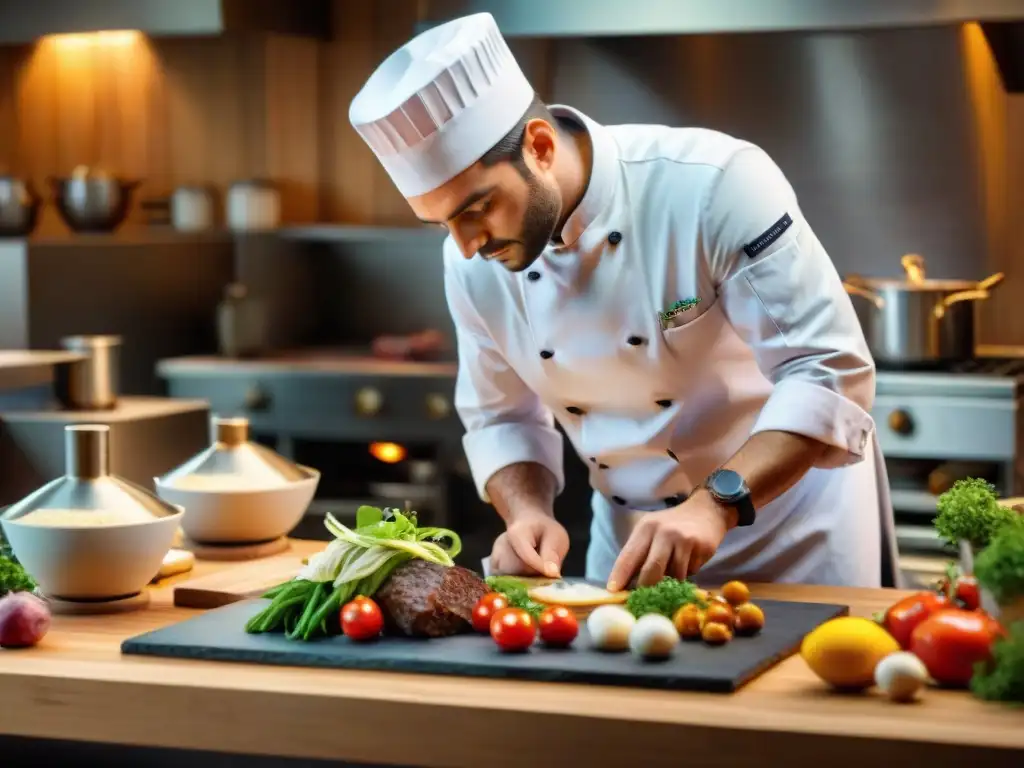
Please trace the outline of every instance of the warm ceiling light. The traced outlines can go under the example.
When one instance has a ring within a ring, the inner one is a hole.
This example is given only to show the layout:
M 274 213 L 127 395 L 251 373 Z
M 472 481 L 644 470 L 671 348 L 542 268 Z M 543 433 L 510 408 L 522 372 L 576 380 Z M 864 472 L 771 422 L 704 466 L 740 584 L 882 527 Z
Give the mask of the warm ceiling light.
M 90 47 L 126 47 L 133 44 L 141 38 L 142 32 L 135 30 L 113 30 L 85 33 L 60 34 L 49 36 L 45 39 L 58 47 L 72 49 Z

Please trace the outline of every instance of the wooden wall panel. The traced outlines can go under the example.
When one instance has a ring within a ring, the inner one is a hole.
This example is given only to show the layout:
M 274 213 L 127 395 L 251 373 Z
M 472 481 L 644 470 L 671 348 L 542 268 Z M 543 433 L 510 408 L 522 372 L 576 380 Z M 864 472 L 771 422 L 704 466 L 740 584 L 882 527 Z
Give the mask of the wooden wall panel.
M 257 176 L 281 182 L 283 220 L 292 223 L 314 222 L 320 218 L 318 189 L 320 185 L 319 141 L 320 45 L 311 40 L 270 36 L 148 40 L 144 37 L 99 41 L 81 36 L 77 42 L 48 37 L 34 46 L 0 48 L 0 163 L 5 171 L 26 176 L 48 197 L 47 177 L 68 175 L 77 165 L 100 166 L 122 176 L 143 180 L 137 198 L 166 196 L 180 183 L 206 183 L 223 192 L 234 179 Z M 39 230 L 44 233 L 63 230 L 52 207 L 46 208 Z M 132 217 L 137 220 L 143 215 L 136 204 Z

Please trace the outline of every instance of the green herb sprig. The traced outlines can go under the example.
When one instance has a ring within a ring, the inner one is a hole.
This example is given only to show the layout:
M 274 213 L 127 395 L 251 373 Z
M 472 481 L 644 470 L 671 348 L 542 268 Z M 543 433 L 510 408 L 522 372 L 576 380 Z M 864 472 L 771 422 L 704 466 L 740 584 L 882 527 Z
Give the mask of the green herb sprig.
M 991 661 L 977 663 L 970 685 L 971 691 L 979 698 L 990 701 L 996 701 L 1018 705 L 1024 705 L 1024 621 L 1018 621 L 1011 626 L 1007 637 L 998 639 L 993 643 Z
M 975 560 L 974 567 L 975 575 L 980 585 L 986 588 L 998 604 L 1005 604 L 1017 598 L 1024 599 L 1024 525 L 1007 525 L 997 532 L 988 546 L 979 553 Z
M 508 601 L 509 606 L 525 610 L 537 619 L 545 606 L 529 597 L 527 584 L 518 578 L 510 576 L 498 575 L 486 577 L 485 582 L 492 591 L 503 594 Z
M 706 601 L 702 599 L 697 587 L 691 582 L 665 577 L 654 586 L 640 587 L 632 591 L 626 601 L 626 608 L 637 618 L 649 613 L 659 613 L 671 619 L 681 606 L 692 602 L 706 608 Z
M 27 591 L 33 591 L 36 587 L 36 583 L 20 564 L 6 556 L 0 555 L 0 597 L 12 592 Z
M 955 545 L 963 539 L 978 549 L 987 546 L 997 531 L 1008 524 L 1018 523 L 1023 517 L 1011 509 L 1000 505 L 994 487 L 984 479 L 967 478 L 956 481 L 950 489 L 939 496 L 937 503 L 938 514 L 933 523 L 938 533 L 951 544 Z

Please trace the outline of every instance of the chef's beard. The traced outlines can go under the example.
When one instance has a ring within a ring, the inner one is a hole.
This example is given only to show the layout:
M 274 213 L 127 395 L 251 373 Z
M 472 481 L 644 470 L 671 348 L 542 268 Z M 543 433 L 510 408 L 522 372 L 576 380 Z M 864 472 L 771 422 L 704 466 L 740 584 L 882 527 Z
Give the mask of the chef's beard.
M 486 249 L 481 249 L 481 254 L 495 253 L 504 248 L 510 249 L 499 259 L 503 267 L 512 272 L 518 272 L 530 267 L 543 252 L 556 232 L 561 212 L 561 201 L 557 192 L 546 187 L 527 168 L 524 177 L 528 185 L 528 198 L 520 235 L 516 240 L 494 240 L 487 244 Z

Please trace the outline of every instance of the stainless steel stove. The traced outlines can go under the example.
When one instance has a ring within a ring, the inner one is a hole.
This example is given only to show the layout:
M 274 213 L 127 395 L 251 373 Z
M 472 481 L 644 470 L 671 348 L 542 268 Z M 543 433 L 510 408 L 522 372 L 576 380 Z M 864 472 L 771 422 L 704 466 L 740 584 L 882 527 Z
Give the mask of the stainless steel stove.
M 955 554 L 939 540 L 932 526 L 938 495 L 960 477 L 984 477 L 993 483 L 1004 498 L 1024 495 L 1024 464 L 1021 447 L 1024 443 L 1024 410 L 1021 403 L 1024 390 L 1024 358 L 984 357 L 938 369 L 878 369 L 873 415 L 888 470 L 897 521 L 897 536 L 903 569 L 910 582 L 929 581 Z

